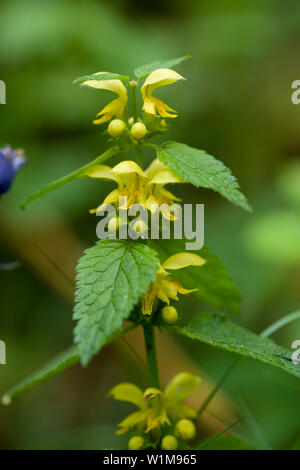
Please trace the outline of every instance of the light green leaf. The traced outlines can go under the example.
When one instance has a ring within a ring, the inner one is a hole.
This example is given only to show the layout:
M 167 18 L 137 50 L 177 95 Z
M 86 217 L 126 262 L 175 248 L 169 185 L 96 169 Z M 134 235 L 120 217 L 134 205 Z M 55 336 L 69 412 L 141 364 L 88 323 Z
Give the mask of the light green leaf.
M 29 196 L 20 206 L 23 209 L 25 209 L 27 205 L 44 195 L 78 178 L 83 175 L 86 171 L 95 165 L 103 162 L 107 160 L 118 153 L 123 149 L 115 146 L 109 149 L 91 162 L 87 164 L 73 172 L 55 181 L 48 184 L 38 191 Z
M 234 284 L 228 272 L 223 264 L 209 248 L 203 247 L 202 249 L 194 252 L 205 259 L 206 263 L 200 267 L 190 267 L 172 272 L 172 276 L 179 280 L 183 286 L 189 289 L 197 288 L 198 289 L 195 293 L 203 302 L 216 307 L 222 310 L 235 314 L 240 314 L 241 297 Z M 151 240 L 151 245 L 159 254 L 161 261 L 163 261 L 173 254 L 185 251 L 185 240 L 173 240 L 166 243 Z
M 289 349 L 279 346 L 270 339 L 257 335 L 234 323 L 229 320 L 222 314 L 213 314 L 203 313 L 195 316 L 187 327 L 182 328 L 174 327 L 170 329 L 182 335 L 208 344 L 213 346 L 267 363 L 279 368 L 297 377 L 300 377 L 300 364 L 293 364 L 292 359 L 292 353 Z
M 102 73 L 100 74 L 91 74 L 76 78 L 73 82 L 73 84 L 80 84 L 83 82 L 90 80 L 95 80 L 99 81 L 106 80 L 112 80 L 116 79 L 121 80 L 127 82 L 129 82 L 129 76 L 117 74 L 115 73 Z
M 80 358 L 77 353 L 76 346 L 73 346 L 57 355 L 41 368 L 15 386 L 6 391 L 2 398 L 2 403 L 5 405 L 10 404 L 12 399 L 38 385 L 48 379 L 56 375 L 79 362 Z M 135 324 L 117 332 L 107 338 L 105 345 L 124 335 L 135 327 Z
M 239 185 L 236 179 L 231 172 L 223 163 L 204 151 L 193 148 L 181 143 L 173 142 L 166 142 L 161 147 L 157 147 L 157 157 L 165 164 L 185 180 L 197 187 L 202 187 L 214 190 L 234 204 L 248 211 L 252 211 L 251 207 L 244 196 L 239 190 Z
M 128 318 L 132 309 L 137 303 L 142 293 L 146 291 L 150 282 L 155 280 L 158 260 L 155 251 L 145 245 L 121 240 L 102 240 L 90 249 L 86 250 L 84 255 L 78 262 L 77 273 L 76 303 L 74 313 L 74 319 L 78 321 L 75 331 L 75 341 L 78 345 L 78 349 L 82 364 L 87 365 L 93 355 L 97 353 L 108 336 L 120 328 L 124 319 Z
M 177 65 L 178 65 L 184 61 L 193 58 L 189 55 L 187 55 L 179 58 L 171 59 L 163 61 L 159 61 L 159 60 L 151 62 L 151 63 L 141 66 L 134 70 L 134 74 L 137 79 L 140 79 L 147 76 L 148 75 L 153 71 L 160 68 L 171 68 Z

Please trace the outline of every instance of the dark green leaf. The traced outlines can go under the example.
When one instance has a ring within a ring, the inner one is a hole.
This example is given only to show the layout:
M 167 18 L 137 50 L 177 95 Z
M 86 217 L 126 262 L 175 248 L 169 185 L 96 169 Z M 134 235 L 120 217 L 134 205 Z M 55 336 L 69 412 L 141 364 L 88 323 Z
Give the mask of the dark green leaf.
M 239 190 L 239 185 L 236 179 L 228 168 L 220 161 L 216 159 L 202 150 L 199 150 L 177 142 L 167 142 L 160 147 L 157 147 L 157 155 L 160 160 L 170 168 L 176 172 L 180 177 L 198 187 L 208 188 L 220 193 L 224 197 L 234 204 L 248 211 L 252 210 L 244 195 Z
M 95 165 L 103 162 L 120 152 L 122 150 L 118 147 L 112 147 L 91 162 L 87 164 L 73 172 L 55 181 L 48 184 L 38 191 L 29 196 L 20 206 L 23 209 L 25 209 L 27 205 L 44 195 L 78 178 L 89 169 Z
M 295 376 L 300 377 L 300 364 L 293 364 L 291 351 L 278 345 L 271 340 L 257 335 L 230 321 L 223 314 L 213 314 L 203 313 L 195 316 L 187 327 L 181 328 L 176 327 L 170 328 L 174 331 L 188 337 L 208 344 L 213 346 L 267 363 L 279 368 Z
M 191 267 L 172 272 L 172 276 L 179 280 L 185 288 L 198 289 L 195 293 L 203 302 L 216 307 L 223 311 L 227 311 L 236 314 L 240 312 L 241 297 L 232 281 L 228 272 L 223 264 L 212 251 L 205 247 L 199 251 L 194 251 L 206 260 L 206 264 L 200 267 Z M 185 251 L 185 240 L 174 240 L 168 242 L 156 241 L 151 240 L 151 245 L 156 249 L 159 254 L 161 261 L 163 261 L 173 254 L 180 252 Z
M 190 55 L 186 55 L 179 58 L 171 59 L 163 61 L 159 61 L 159 60 L 151 62 L 151 63 L 141 66 L 134 70 L 134 74 L 137 79 L 139 79 L 148 75 L 153 71 L 160 68 L 171 68 L 175 66 L 188 59 L 192 59 Z
M 112 80 L 116 79 L 128 82 L 129 80 L 129 76 L 117 74 L 115 73 L 103 73 L 99 74 L 91 74 L 76 78 L 73 82 L 73 84 L 79 84 L 86 81 L 91 80 L 95 80 L 99 81 L 106 80 Z
M 79 262 L 77 269 L 76 305 L 73 318 L 79 321 L 75 329 L 75 341 L 78 345 L 78 349 L 82 364 L 86 366 L 94 354 L 98 352 L 108 336 L 120 328 L 124 319 L 128 318 L 132 309 L 139 299 L 142 293 L 146 291 L 150 282 L 155 280 L 158 260 L 156 253 L 146 245 L 118 240 L 101 240 L 93 247 L 87 250 Z

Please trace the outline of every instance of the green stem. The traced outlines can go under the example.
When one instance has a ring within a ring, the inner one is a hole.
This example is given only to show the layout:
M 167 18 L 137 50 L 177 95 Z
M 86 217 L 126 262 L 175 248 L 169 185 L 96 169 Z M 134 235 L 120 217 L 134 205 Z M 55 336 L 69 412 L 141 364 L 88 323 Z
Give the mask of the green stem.
M 132 95 L 132 110 L 134 121 L 135 122 L 137 122 L 138 118 L 137 106 L 136 93 L 137 82 L 135 81 L 131 81 L 130 83 Z M 138 144 L 134 144 L 134 157 L 137 164 L 143 169 L 144 169 L 144 164 L 142 152 L 141 148 Z
M 149 322 L 144 322 L 143 324 L 145 344 L 147 361 L 149 372 L 150 386 L 160 389 L 160 382 L 158 368 L 156 349 L 155 340 L 154 329 L 153 325 Z
M 137 105 L 136 94 L 136 90 L 137 82 L 133 81 L 130 82 L 130 83 L 132 95 L 132 110 L 133 114 L 134 122 L 137 122 Z

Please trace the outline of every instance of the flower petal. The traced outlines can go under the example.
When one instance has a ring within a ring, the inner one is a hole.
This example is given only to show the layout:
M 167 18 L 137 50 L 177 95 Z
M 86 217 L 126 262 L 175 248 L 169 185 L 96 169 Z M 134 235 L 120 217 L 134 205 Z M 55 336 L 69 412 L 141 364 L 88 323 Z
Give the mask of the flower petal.
M 89 80 L 82 83 L 83 86 L 87 86 L 92 88 L 109 90 L 114 92 L 120 96 L 127 100 L 127 90 L 125 86 L 122 81 L 117 79 L 112 79 L 114 80 Z M 107 72 L 100 72 L 93 74 L 94 75 L 100 75 L 105 73 Z
M 95 165 L 80 176 L 87 176 L 93 178 L 111 179 L 115 181 L 117 180 L 116 176 L 111 173 L 111 169 L 109 166 L 103 165 Z
M 160 68 L 162 69 L 157 69 L 150 74 L 146 79 L 141 89 L 143 95 L 144 92 L 145 94 L 146 87 L 151 86 L 151 90 L 153 90 L 159 87 L 174 83 L 178 81 L 179 80 L 183 80 L 184 78 L 176 72 L 170 69 L 164 68 Z
M 146 424 L 146 420 L 147 412 L 146 410 L 141 410 L 132 413 L 126 417 L 123 421 L 121 421 L 118 425 L 121 429 L 118 430 L 116 434 L 122 434 L 126 432 L 131 428 L 140 424 Z
M 144 410 L 146 406 L 144 401 L 144 397 L 143 393 L 140 388 L 133 384 L 129 383 L 122 383 L 117 385 L 111 389 L 108 395 L 113 397 L 116 400 L 129 402 L 135 405 L 142 410 Z
M 201 381 L 200 377 L 196 375 L 186 372 L 182 372 L 178 374 L 170 381 L 165 390 L 165 396 L 168 403 L 180 403 L 186 399 L 198 386 Z
M 123 161 L 118 164 L 111 170 L 114 175 L 123 175 L 127 174 L 136 173 L 140 175 L 141 176 L 146 178 L 146 176 L 142 169 L 133 161 Z
M 157 158 L 153 160 L 150 165 L 145 172 L 149 179 L 152 179 L 156 174 L 157 173 L 163 170 L 167 169 L 169 168 L 158 159 Z
M 158 184 L 165 185 L 169 183 L 182 183 L 185 181 L 179 177 L 176 173 L 169 169 L 164 169 L 164 170 L 157 172 L 153 178 L 152 178 L 148 184 Z
M 190 266 L 202 266 L 206 261 L 201 257 L 193 253 L 183 252 L 173 255 L 166 260 L 162 265 L 166 270 L 175 270 L 184 268 Z

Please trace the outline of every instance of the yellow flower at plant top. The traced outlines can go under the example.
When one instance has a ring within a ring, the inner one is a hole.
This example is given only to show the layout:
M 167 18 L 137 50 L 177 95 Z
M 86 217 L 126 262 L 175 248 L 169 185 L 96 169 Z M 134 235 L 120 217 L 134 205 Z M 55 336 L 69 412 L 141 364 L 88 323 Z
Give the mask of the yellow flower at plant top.
M 170 277 L 169 276 L 168 270 L 176 270 L 191 266 L 200 266 L 204 265 L 206 261 L 201 257 L 193 253 L 187 252 L 181 252 L 170 257 L 159 266 L 159 270 L 157 272 L 157 277 L 155 281 L 150 283 L 148 290 L 142 297 L 142 311 L 144 315 L 151 315 L 154 302 L 156 298 L 158 298 L 169 305 L 169 299 L 178 300 L 178 294 L 182 294 L 184 295 L 198 290 L 196 289 L 186 289 L 176 280 Z
M 152 430 L 161 428 L 166 425 L 175 427 L 177 422 L 184 418 L 193 419 L 197 416 L 194 409 L 184 403 L 185 399 L 189 396 L 200 383 L 200 377 L 186 372 L 183 372 L 176 375 L 167 386 L 164 391 L 154 388 L 147 388 L 143 394 L 141 389 L 135 385 L 130 383 L 122 383 L 114 387 L 109 393 L 114 399 L 131 403 L 137 407 L 139 411 L 135 411 L 118 424 L 119 429 L 116 434 L 122 434 L 134 429 L 138 432 L 143 433 L 147 433 Z
M 115 93 L 119 96 L 112 101 L 101 110 L 96 116 L 102 116 L 92 122 L 95 124 L 101 124 L 110 120 L 115 116 L 118 118 L 122 118 L 124 112 L 127 105 L 127 90 L 125 86 L 121 80 L 115 79 L 110 80 L 88 80 L 82 83 L 83 86 L 87 86 L 92 88 L 108 90 Z M 93 75 L 100 75 L 106 72 L 100 72 Z
M 154 116 L 158 113 L 160 116 L 173 118 L 177 117 L 176 111 L 170 107 L 161 100 L 153 96 L 152 95 L 155 90 L 160 87 L 174 83 L 184 78 L 176 72 L 170 69 L 165 68 L 161 68 L 154 71 L 147 77 L 141 89 L 142 96 L 144 101 L 143 109 L 147 115 Z
M 180 200 L 170 192 L 163 187 L 169 183 L 173 183 L 184 182 L 175 173 L 170 170 L 156 158 L 145 172 L 133 161 L 123 161 L 112 168 L 105 165 L 96 165 L 81 176 L 113 180 L 119 186 L 115 189 L 106 197 L 101 205 L 96 209 L 90 210 L 90 213 L 95 213 L 107 204 L 113 204 L 117 208 L 128 209 L 134 204 L 138 203 L 144 206 L 151 211 L 157 210 L 157 205 L 166 204 L 169 206 L 175 201 Z M 119 198 L 127 196 L 127 205 L 123 205 L 119 208 Z M 161 211 L 166 218 L 172 218 L 165 206 Z

